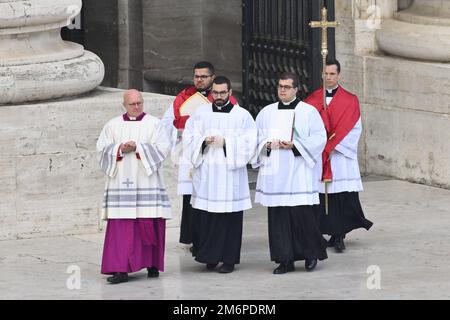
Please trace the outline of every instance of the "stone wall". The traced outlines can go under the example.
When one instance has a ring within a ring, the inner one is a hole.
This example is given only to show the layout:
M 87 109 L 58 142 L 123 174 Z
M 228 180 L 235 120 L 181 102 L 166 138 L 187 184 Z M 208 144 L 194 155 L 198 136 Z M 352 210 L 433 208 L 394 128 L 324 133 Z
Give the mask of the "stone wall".
M 203 33 L 202 37 L 203 45 L 203 54 L 206 60 L 213 62 L 217 70 L 217 74 L 222 74 L 230 78 L 234 91 L 242 92 L 242 48 L 240 44 L 242 43 L 242 13 L 241 0 L 215 1 L 207 0 L 203 0 Z
M 392 18 L 397 10 L 397 2 L 385 0 L 346 0 L 336 2 L 336 18 L 341 24 L 336 33 L 336 55 L 342 65 L 342 85 L 359 96 L 361 105 L 364 129 L 360 145 L 359 159 L 362 171 L 366 173 L 390 176 L 411 181 L 442 187 L 450 188 L 450 133 L 447 129 L 450 125 L 450 64 L 414 60 L 400 57 L 388 56 L 379 50 L 376 39 L 377 30 L 383 27 L 383 21 Z M 402 6 L 407 7 L 408 3 L 403 1 Z
M 148 83 L 146 89 L 151 90 L 159 89 L 154 87 L 156 82 L 163 81 L 167 82 L 184 83 L 188 81 L 192 78 L 192 65 L 197 61 L 203 58 L 202 31 L 202 0 L 182 1 L 170 0 L 143 1 L 143 32 L 144 76 Z
M 100 88 L 81 98 L 42 103 L 0 107 L 0 116 L 2 123 L 0 130 L 0 181 L 2 181 L 2 196 L 0 200 L 0 240 L 96 232 L 102 229 L 104 225 L 100 218 L 100 212 L 104 183 L 104 178 L 96 161 L 95 145 L 103 125 L 111 118 L 124 112 L 121 105 L 122 95 L 121 90 Z M 164 171 L 175 218 L 168 223 L 169 226 L 178 226 L 178 215 L 181 210 L 181 198 L 176 196 L 177 170 L 170 160 L 166 160 Z M 144 96 L 146 112 L 159 117 L 173 101 L 173 97 L 146 93 Z
M 170 91 L 170 88 L 164 88 L 163 82 L 177 84 L 181 86 L 172 89 L 170 93 L 175 94 L 180 87 L 192 82 L 192 65 L 201 60 L 209 60 L 216 66 L 218 72 L 230 77 L 236 89 L 241 90 L 241 70 L 242 66 L 241 53 L 241 0 L 226 1 L 206 0 L 179 1 L 173 0 L 155 0 L 153 1 L 143 1 L 143 22 L 144 70 L 144 89 L 148 91 Z
M 365 57 L 365 81 L 364 103 L 366 126 L 366 172 L 391 176 L 405 180 L 443 187 L 450 188 L 450 121 L 450 64 L 429 63 L 413 61 L 390 57 Z

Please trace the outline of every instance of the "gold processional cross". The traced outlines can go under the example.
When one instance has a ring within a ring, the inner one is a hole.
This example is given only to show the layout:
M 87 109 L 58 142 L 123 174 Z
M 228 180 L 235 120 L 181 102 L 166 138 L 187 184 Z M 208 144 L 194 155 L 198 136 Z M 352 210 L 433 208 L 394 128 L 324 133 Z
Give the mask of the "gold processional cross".
M 328 21 L 328 9 L 324 6 L 321 11 L 321 21 L 311 21 L 309 24 L 311 28 L 322 28 L 321 43 L 321 52 L 323 64 L 322 65 L 323 94 L 323 107 L 325 111 L 327 107 L 326 100 L 326 75 L 325 73 L 326 61 L 328 53 L 328 47 L 327 32 L 328 28 L 335 28 L 340 24 L 336 21 Z M 325 209 L 327 215 L 328 213 L 328 184 L 332 180 L 324 180 L 325 188 Z

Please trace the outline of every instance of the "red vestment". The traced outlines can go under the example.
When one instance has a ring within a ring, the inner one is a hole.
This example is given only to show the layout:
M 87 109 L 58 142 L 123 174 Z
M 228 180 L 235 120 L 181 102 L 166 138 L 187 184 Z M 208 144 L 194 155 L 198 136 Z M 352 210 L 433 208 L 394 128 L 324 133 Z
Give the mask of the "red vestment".
M 182 90 L 176 97 L 174 101 L 173 106 L 174 116 L 175 118 L 173 122 L 174 126 L 178 129 L 184 129 L 186 121 L 188 120 L 189 116 L 189 115 L 182 116 L 180 113 L 180 108 L 182 105 L 186 100 L 197 92 L 197 90 L 193 85 Z M 232 96 L 231 95 L 230 100 L 230 101 L 233 105 L 237 103 L 236 99 Z M 210 93 L 207 98 L 211 103 L 213 100 L 211 93 Z
M 303 101 L 317 108 L 323 120 L 327 132 L 328 140 L 322 155 L 322 162 L 323 166 L 322 177 L 322 181 L 332 181 L 332 175 L 330 159 L 330 154 L 342 140 L 353 128 L 356 124 L 360 116 L 359 102 L 356 96 L 339 86 L 330 104 L 327 107 L 325 111 L 323 107 L 323 88 L 317 89 Z

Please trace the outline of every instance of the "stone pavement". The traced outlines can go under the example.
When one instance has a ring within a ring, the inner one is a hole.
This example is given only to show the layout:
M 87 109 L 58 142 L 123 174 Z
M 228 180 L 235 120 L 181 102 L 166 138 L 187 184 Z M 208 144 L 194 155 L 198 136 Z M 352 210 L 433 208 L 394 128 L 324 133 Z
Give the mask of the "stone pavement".
M 266 209 L 258 206 L 245 213 L 241 261 L 234 273 L 226 274 L 206 271 L 203 266 L 193 260 L 186 246 L 178 244 L 179 229 L 175 227 L 167 229 L 166 268 L 159 278 L 147 279 L 145 271 L 132 274 L 129 282 L 117 285 L 106 284 L 104 275 L 99 274 L 103 240 L 103 233 L 96 234 L 25 240 L 0 241 L 0 299 L 245 299 L 450 299 L 450 266 L 449 262 L 450 240 L 450 190 L 442 189 L 377 177 L 365 177 L 364 182 L 365 191 L 360 195 L 366 217 L 375 223 L 370 231 L 355 230 L 346 237 L 347 250 L 341 255 L 328 248 L 329 258 L 321 262 L 313 272 L 306 273 L 302 262 L 296 262 L 296 271 L 282 275 L 272 275 L 275 265 L 269 258 Z M 78 269 L 80 273 L 81 289 L 68 290 L 67 283 L 72 284 Z

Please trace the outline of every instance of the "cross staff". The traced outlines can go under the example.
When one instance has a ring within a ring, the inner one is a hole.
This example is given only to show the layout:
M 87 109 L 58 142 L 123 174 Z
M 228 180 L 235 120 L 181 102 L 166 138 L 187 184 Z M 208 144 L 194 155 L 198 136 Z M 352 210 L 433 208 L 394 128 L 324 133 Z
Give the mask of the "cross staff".
M 336 21 L 327 21 L 328 9 L 324 6 L 321 11 L 321 21 L 312 21 L 308 24 L 313 28 L 322 28 L 322 34 L 321 53 L 323 60 L 322 77 L 323 81 L 323 85 L 324 109 L 327 107 L 326 102 L 326 79 L 325 72 L 326 60 L 328 53 L 328 47 L 327 32 L 328 28 L 335 28 L 340 24 Z
M 309 24 L 311 28 L 322 28 L 322 34 L 321 53 L 323 62 L 322 67 L 323 92 L 323 107 L 325 111 L 327 107 L 326 100 L 326 75 L 325 73 L 326 61 L 328 53 L 328 47 L 327 32 L 328 28 L 335 28 L 340 24 L 336 21 L 327 21 L 328 15 L 328 9 L 324 6 L 321 11 L 321 21 L 311 21 Z M 325 211 L 328 215 L 328 184 L 332 180 L 324 180 L 325 188 Z

